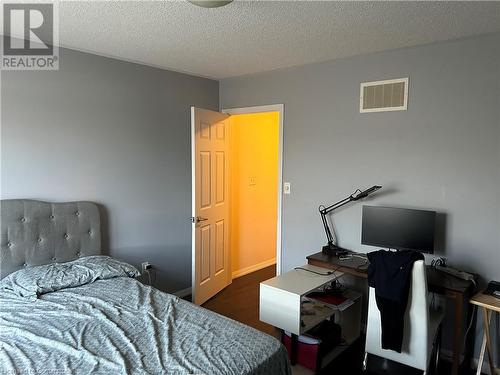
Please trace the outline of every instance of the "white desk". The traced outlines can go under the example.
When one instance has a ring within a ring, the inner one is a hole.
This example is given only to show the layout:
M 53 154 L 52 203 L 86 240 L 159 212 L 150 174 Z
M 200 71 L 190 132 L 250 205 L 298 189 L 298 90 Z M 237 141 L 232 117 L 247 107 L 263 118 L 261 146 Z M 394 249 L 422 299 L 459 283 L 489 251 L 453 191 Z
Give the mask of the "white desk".
M 260 320 L 279 328 L 283 329 L 297 335 L 302 334 L 333 314 L 335 310 L 326 308 L 322 309 L 318 308 L 316 316 L 301 316 L 301 299 L 303 296 L 343 275 L 340 271 L 327 276 L 318 275 L 304 270 L 292 270 L 288 272 L 260 283 Z M 310 265 L 300 266 L 320 273 L 326 273 L 330 271 L 326 269 Z
M 349 345 L 360 336 L 361 304 L 361 294 L 350 290 L 347 297 L 353 301 L 344 312 L 341 308 L 318 301 L 308 303 L 308 309 L 314 309 L 314 315 L 305 315 L 302 310 L 302 299 L 311 292 L 343 276 L 342 272 L 337 271 L 329 275 L 320 275 L 303 270 L 295 269 L 281 275 L 260 283 L 260 320 L 279 328 L 292 333 L 292 364 L 295 364 L 298 336 L 306 332 L 334 314 L 335 322 L 342 327 L 342 336 L 345 344 Z M 322 363 L 326 365 L 346 348 L 346 345 L 340 345 L 323 357 Z M 300 267 L 321 273 L 327 273 L 331 270 L 308 264 Z

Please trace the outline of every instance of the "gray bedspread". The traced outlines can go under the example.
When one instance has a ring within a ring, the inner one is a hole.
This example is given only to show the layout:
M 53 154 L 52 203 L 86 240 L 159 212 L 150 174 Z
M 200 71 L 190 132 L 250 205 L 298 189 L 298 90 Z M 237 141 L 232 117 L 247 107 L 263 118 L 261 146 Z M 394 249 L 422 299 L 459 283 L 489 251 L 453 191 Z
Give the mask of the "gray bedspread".
M 0 291 L 0 374 L 246 374 L 280 374 L 289 375 L 291 371 L 285 349 L 277 340 L 254 329 L 142 284 L 133 278 L 117 277 L 44 294 L 34 300 L 27 300 L 7 290 Z

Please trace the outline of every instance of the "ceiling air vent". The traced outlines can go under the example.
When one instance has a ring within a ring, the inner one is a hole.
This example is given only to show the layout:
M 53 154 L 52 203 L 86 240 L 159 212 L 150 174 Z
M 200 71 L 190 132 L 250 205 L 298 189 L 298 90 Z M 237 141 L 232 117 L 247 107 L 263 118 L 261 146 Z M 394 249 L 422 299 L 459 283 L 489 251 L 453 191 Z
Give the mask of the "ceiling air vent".
M 408 86 L 409 78 L 402 78 L 398 79 L 394 79 L 381 81 L 377 81 L 361 83 L 360 90 L 360 113 L 394 111 L 407 110 L 408 92 Z

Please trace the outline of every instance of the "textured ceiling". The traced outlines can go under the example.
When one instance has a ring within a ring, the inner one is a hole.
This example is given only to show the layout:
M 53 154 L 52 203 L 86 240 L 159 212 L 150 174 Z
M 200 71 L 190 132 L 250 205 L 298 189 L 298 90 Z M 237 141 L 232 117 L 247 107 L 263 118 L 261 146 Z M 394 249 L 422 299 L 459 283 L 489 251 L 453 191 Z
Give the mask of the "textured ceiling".
M 60 42 L 62 46 L 207 77 L 222 78 L 323 61 L 331 59 L 500 31 L 500 2 L 358 2 L 236 1 L 224 7 L 209 9 L 197 7 L 185 1 L 94 1 L 82 2 L 62 1 L 60 5 Z

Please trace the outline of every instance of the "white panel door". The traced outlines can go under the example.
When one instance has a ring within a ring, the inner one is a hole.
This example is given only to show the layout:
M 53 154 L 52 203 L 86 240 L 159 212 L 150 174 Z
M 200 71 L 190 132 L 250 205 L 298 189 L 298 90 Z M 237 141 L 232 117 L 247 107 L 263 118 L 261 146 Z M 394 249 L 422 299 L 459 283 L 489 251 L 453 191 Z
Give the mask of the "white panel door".
M 192 285 L 193 303 L 202 304 L 231 283 L 231 273 L 229 245 L 229 180 L 228 171 L 229 163 L 228 159 L 229 141 L 228 132 L 229 116 L 221 113 L 192 107 L 192 127 L 193 147 L 192 154 L 193 186 L 193 252 Z

